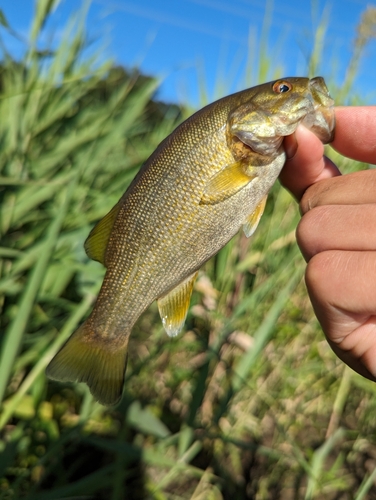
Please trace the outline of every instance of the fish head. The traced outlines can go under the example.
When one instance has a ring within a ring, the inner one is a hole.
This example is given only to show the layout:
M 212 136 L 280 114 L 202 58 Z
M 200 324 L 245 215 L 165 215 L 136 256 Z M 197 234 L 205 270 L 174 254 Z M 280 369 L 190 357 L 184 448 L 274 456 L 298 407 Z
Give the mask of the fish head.
M 292 134 L 300 123 L 310 129 L 325 143 L 333 141 L 335 121 L 333 108 L 334 102 L 331 98 L 323 77 L 312 78 L 292 77 L 278 80 L 258 86 L 238 94 L 239 98 L 229 113 L 226 132 L 228 145 L 238 159 L 248 154 L 252 154 L 249 149 L 258 156 L 264 157 L 266 161 L 279 155 L 283 137 Z

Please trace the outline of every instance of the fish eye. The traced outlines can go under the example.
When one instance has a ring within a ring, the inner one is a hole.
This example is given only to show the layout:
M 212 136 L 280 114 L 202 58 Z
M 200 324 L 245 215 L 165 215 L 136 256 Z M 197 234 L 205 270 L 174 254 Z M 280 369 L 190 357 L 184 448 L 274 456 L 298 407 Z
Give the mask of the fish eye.
M 285 81 L 277 81 L 273 86 L 273 91 L 278 94 L 280 94 L 288 92 L 292 89 L 292 85 L 289 82 Z

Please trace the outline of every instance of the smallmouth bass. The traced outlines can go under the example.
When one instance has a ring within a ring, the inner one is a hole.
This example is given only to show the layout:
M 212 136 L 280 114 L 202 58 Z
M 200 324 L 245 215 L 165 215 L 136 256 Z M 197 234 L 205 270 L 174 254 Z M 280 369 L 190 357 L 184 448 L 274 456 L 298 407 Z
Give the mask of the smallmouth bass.
M 268 193 L 283 167 L 285 155 L 282 145 L 283 137 L 292 134 L 300 122 L 308 127 L 325 143 L 332 141 L 335 124 L 333 103 L 322 77 L 310 79 L 293 77 L 279 80 L 254 87 L 218 100 L 195 113 L 162 142 L 141 168 L 125 193 L 112 210 L 94 227 L 85 243 L 87 255 L 108 268 L 99 295 L 90 316 L 73 334 L 52 360 L 47 368 L 48 377 L 60 381 L 85 382 L 96 400 L 105 405 L 115 404 L 121 397 L 126 366 L 128 342 L 133 325 L 145 309 L 156 299 L 165 329 L 170 336 L 178 335 L 184 324 L 195 279 L 201 266 L 224 246 L 242 227 L 247 236 L 253 234 L 262 215 Z

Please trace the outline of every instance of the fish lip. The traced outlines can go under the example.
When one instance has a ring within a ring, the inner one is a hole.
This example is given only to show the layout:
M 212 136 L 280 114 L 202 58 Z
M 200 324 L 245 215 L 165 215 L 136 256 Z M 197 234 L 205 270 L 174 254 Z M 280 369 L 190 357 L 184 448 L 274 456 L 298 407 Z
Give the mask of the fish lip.
M 316 77 L 309 80 L 309 91 L 307 96 L 313 108 L 313 113 L 308 113 L 301 123 L 306 126 L 314 132 L 324 144 L 332 142 L 334 138 L 335 128 L 335 124 L 334 101 L 331 97 L 323 77 Z
M 327 93 L 329 93 L 324 78 L 320 76 L 312 78 L 309 81 L 309 86 L 312 87 L 316 88 L 318 90 L 322 91 L 323 88 Z
M 318 76 L 313 78 L 309 80 L 309 88 L 311 92 L 311 98 L 314 105 L 316 109 L 322 106 L 327 107 L 325 108 L 330 108 L 334 107 L 334 101 L 331 97 L 323 77 Z

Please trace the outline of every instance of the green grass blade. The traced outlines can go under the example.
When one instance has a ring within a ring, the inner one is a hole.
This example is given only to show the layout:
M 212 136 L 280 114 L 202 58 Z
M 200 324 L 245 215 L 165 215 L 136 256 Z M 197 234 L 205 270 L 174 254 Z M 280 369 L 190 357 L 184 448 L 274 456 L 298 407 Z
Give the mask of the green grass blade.
M 45 369 L 48 364 L 57 351 L 69 337 L 87 312 L 92 304 L 93 300 L 93 296 L 89 294 L 76 309 L 70 318 L 68 319 L 59 335 L 45 353 L 39 357 L 38 361 L 23 381 L 16 394 L 6 401 L 0 415 L 0 430 L 4 427 L 13 414 L 15 410 L 20 403 L 22 399 L 32 386 L 35 381 Z
M 262 351 L 269 340 L 274 330 L 278 319 L 286 303 L 289 299 L 293 291 L 296 287 L 302 276 L 302 271 L 299 267 L 293 274 L 291 278 L 283 289 L 278 294 L 277 298 L 267 314 L 266 315 L 264 320 L 254 335 L 254 345 L 238 362 L 234 370 L 234 375 L 232 383 L 232 388 L 234 392 L 238 392 L 243 384 L 246 383 L 249 373 L 258 357 L 261 355 Z
M 31 312 L 53 251 L 71 199 L 77 179 L 74 179 L 68 186 L 65 191 L 65 195 L 61 204 L 57 211 L 55 218 L 51 223 L 40 255 L 30 275 L 24 292 L 20 298 L 18 308 L 18 312 L 8 329 L 3 340 L 2 351 L 0 359 L 0 403 L 3 399 L 7 384 L 13 368 L 14 362 L 21 345 L 23 336 L 26 329 Z
M 368 494 L 374 485 L 375 484 L 376 476 L 376 468 L 375 468 L 370 475 L 365 475 L 364 479 L 360 487 L 356 493 L 354 497 L 354 500 L 364 500 L 371 497 L 367 497 Z
M 314 498 L 315 491 L 320 486 L 320 480 L 321 474 L 324 469 L 325 465 L 325 461 L 330 453 L 337 444 L 345 437 L 346 433 L 344 429 L 338 428 L 335 433 L 326 440 L 314 454 L 311 463 L 312 468 L 309 476 L 307 488 L 305 496 L 305 500 L 310 500 Z
M 45 493 L 41 492 L 35 495 L 29 495 L 24 498 L 27 500 L 51 500 L 53 495 L 53 500 L 67 500 L 74 495 L 85 495 L 83 498 L 88 494 L 90 495 L 98 490 L 98 482 L 105 491 L 111 487 L 112 480 L 111 475 L 113 468 L 112 464 L 107 466 L 88 475 L 70 484 L 54 489 L 53 493 L 50 491 Z M 91 495 L 89 498 L 93 498 Z

